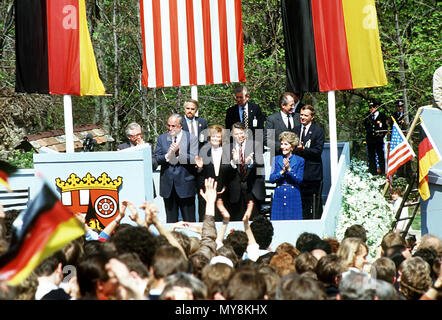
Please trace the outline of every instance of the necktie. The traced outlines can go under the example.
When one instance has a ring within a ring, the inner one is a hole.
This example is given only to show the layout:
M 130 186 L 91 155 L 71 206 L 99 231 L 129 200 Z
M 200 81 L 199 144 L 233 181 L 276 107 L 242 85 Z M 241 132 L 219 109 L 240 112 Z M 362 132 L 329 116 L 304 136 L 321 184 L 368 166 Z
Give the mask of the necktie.
M 287 114 L 287 126 L 289 131 L 293 130 L 292 129 L 291 120 L 290 122 L 291 118 L 291 114 Z
M 302 131 L 299 143 L 300 146 L 303 140 L 304 140 L 305 130 L 305 126 L 302 126 Z
M 244 178 L 246 173 L 245 167 L 245 163 L 244 156 L 242 150 L 242 144 L 239 145 L 240 161 L 240 174 L 242 178 Z
M 179 150 L 177 150 L 176 152 L 175 150 L 175 155 L 178 156 L 179 154 Z M 174 140 L 175 145 L 177 142 L 177 138 L 175 135 Z
M 243 122 L 245 126 L 246 129 L 248 129 L 248 116 L 247 112 L 245 108 L 245 105 L 243 108 Z
M 193 120 L 190 120 L 189 127 L 189 132 L 190 134 L 194 134 L 193 131 Z

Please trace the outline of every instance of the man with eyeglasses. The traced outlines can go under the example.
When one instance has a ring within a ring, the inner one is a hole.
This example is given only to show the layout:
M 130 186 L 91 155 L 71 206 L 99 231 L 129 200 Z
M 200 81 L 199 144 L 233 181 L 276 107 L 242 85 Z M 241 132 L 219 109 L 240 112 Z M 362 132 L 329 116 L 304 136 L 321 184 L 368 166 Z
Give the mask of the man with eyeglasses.
M 163 198 L 165 207 L 167 223 L 173 223 L 178 221 L 180 211 L 184 221 L 191 222 L 196 222 L 195 211 L 195 197 L 197 188 L 196 179 L 195 157 L 198 155 L 198 140 L 196 136 L 191 134 L 187 131 L 182 130 L 183 120 L 182 116 L 178 114 L 173 114 L 168 118 L 167 127 L 167 132 L 159 136 L 155 148 L 154 155 L 160 166 L 161 164 L 160 177 L 160 194 Z
M 141 127 L 138 123 L 134 122 L 131 122 L 133 123 L 128 124 L 125 130 L 126 135 L 129 141 L 121 144 L 117 146 L 117 151 L 144 144 L 146 143 L 144 140 Z

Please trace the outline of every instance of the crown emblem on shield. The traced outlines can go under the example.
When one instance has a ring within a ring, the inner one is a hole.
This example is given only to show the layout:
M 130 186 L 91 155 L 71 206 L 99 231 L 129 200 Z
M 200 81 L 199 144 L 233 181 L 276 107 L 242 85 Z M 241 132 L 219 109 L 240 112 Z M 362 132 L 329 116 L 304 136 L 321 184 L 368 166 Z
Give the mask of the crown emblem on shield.
M 60 178 L 56 178 L 56 184 L 61 190 L 61 192 L 66 192 L 76 190 L 97 189 L 114 190 L 116 191 L 122 183 L 122 177 L 112 180 L 107 174 L 108 173 L 103 172 L 100 177 L 96 178 L 89 173 L 85 174 L 87 175 L 81 179 L 75 174 L 73 172 L 66 181 L 62 181 Z
M 73 212 L 85 214 L 85 220 L 88 225 L 101 231 L 119 212 L 118 188 L 122 185 L 123 178 L 119 176 L 117 179 L 112 179 L 104 172 L 97 178 L 93 177 L 89 172 L 82 178 L 78 177 L 75 173 L 71 173 L 65 182 L 59 178 L 55 178 L 57 187 L 60 188 L 62 204 Z

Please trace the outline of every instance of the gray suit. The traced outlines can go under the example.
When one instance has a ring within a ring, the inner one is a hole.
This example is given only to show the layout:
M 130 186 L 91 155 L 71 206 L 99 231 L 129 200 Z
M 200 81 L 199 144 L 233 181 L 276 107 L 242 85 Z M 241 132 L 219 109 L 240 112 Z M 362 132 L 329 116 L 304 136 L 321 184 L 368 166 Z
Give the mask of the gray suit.
M 281 154 L 279 136 L 282 132 L 286 131 L 290 131 L 294 132 L 293 128 L 300 125 L 300 120 L 299 113 L 292 113 L 293 121 L 293 126 L 292 130 L 289 130 L 285 124 L 280 111 L 278 111 L 267 118 L 264 135 L 264 139 L 265 143 L 270 149 L 271 154 L 272 158 L 276 155 Z

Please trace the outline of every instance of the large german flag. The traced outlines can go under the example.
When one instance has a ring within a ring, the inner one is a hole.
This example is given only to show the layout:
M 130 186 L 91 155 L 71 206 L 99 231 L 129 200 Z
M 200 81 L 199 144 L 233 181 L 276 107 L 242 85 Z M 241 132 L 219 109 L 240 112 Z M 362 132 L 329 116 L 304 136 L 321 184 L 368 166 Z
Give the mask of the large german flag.
M 8 249 L 0 258 L 0 280 L 5 281 L 10 285 L 17 285 L 27 278 L 30 273 L 46 258 L 64 246 L 71 241 L 84 234 L 84 229 L 79 220 L 67 209 L 62 204 L 51 189 L 45 184 L 41 191 L 25 210 L 21 212 L 12 225 L 12 235 L 10 244 Z
M 12 191 L 9 185 L 8 181 L 8 177 L 15 173 L 17 169 L 16 167 L 12 165 L 7 162 L 0 160 L 0 184 L 5 186 L 8 190 L 10 192 Z
M 433 141 L 421 117 L 422 139 L 419 145 L 419 185 L 418 189 L 422 199 L 427 200 L 430 196 L 430 192 L 428 182 L 428 177 L 429 169 L 438 162 L 442 160 L 442 156 Z
M 15 0 L 16 13 L 15 17 L 16 35 L 16 92 L 69 95 L 104 95 L 105 90 L 99 76 L 87 24 L 85 4 L 85 0 Z
M 382 86 L 387 84 L 380 43 L 375 3 L 373 0 L 282 0 L 282 10 L 285 45 L 287 84 L 289 90 L 297 92 L 311 92 L 340 90 Z

